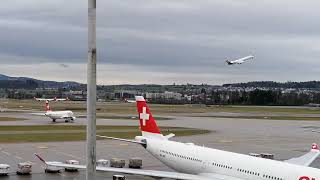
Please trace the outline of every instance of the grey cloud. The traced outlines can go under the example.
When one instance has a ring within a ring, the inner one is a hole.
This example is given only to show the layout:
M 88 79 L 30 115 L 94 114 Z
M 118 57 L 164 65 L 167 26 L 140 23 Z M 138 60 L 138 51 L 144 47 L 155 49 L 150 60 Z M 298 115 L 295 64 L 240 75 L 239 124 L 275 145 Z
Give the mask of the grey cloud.
M 250 0 L 238 1 L 226 0 L 222 1 L 202 0 L 126 0 L 122 1 L 111 0 L 109 1 L 98 1 L 98 63 L 103 64 L 111 64 L 119 66 L 128 65 L 141 68 L 144 72 L 155 72 L 159 75 L 169 73 L 172 79 L 189 79 L 195 81 L 202 79 L 210 81 L 214 79 L 218 82 L 213 76 L 224 79 L 251 80 L 268 79 L 273 80 L 282 79 L 294 80 L 309 79 L 315 76 L 317 70 L 318 58 L 320 54 L 318 12 L 317 8 L 320 4 L 318 1 L 301 2 L 297 1 L 258 1 Z M 30 63 L 53 63 L 63 64 L 68 63 L 81 64 L 86 62 L 87 37 L 87 15 L 86 2 L 57 0 L 40 1 L 32 0 L 17 0 L 8 2 L 8 6 L 0 7 L 0 32 L 2 36 L 0 44 L 0 64 L 26 63 L 25 58 Z M 252 53 L 256 56 L 255 60 L 242 66 L 230 67 L 224 64 L 225 59 L 235 59 Z M 311 75 L 304 75 L 308 71 Z

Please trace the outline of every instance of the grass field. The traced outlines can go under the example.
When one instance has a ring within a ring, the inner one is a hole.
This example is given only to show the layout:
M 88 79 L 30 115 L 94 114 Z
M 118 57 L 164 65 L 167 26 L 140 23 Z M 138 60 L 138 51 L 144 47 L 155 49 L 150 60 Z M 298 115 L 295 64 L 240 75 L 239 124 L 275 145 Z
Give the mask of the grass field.
M 33 142 L 45 142 L 68 141 L 80 141 L 85 140 L 86 136 L 86 126 L 66 126 L 62 125 L 54 126 L 46 125 L 44 126 L 0 126 L 0 143 L 10 143 Z M 97 134 L 106 136 L 110 136 L 122 138 L 127 138 L 131 139 L 138 135 L 141 135 L 139 128 L 135 126 L 97 126 Z M 174 133 L 178 136 L 183 136 L 196 135 L 210 133 L 211 131 L 199 129 L 188 128 L 166 127 L 162 127 L 161 129 L 164 134 Z
M 201 117 L 218 118 L 224 118 L 241 119 L 256 119 L 273 120 L 294 120 L 311 121 L 320 121 L 320 117 L 308 117 L 290 116 L 193 116 L 196 117 Z
M 183 105 L 172 105 L 152 104 L 148 104 L 152 110 L 153 114 L 159 115 L 164 114 L 191 113 L 223 112 L 256 113 L 274 113 L 297 114 L 320 114 L 320 110 L 316 108 L 303 107 L 301 108 L 292 108 L 288 107 L 282 108 L 276 107 L 242 106 L 221 106 L 189 105 L 191 104 Z M 102 113 L 106 114 L 110 113 L 122 115 L 136 114 L 136 107 L 135 103 L 102 102 L 97 104 L 97 113 Z M 44 108 L 44 103 L 31 100 L 0 100 L 0 107 L 5 108 L 14 109 L 21 110 L 19 109 L 28 110 L 38 110 L 42 111 Z M 64 101 L 66 102 L 51 102 L 50 105 L 53 110 L 71 110 L 77 112 L 85 112 L 86 108 L 85 102 Z
M 9 117 L 0 117 L 0 122 L 7 121 L 23 121 L 28 119 L 23 118 L 19 118 Z

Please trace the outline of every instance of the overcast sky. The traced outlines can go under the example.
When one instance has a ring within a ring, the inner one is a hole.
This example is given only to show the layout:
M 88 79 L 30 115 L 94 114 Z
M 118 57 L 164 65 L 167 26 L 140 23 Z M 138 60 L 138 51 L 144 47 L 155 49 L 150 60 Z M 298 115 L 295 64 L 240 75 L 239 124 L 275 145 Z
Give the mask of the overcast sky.
M 250 0 L 119 0 L 97 0 L 98 84 L 140 84 L 144 83 L 167 84 L 197 83 L 218 84 L 259 80 L 292 81 L 298 81 L 319 80 L 320 64 L 320 33 L 319 12 L 320 0 L 299 1 L 295 0 L 268 0 L 264 1 Z M 87 44 L 87 0 L 6 0 L 0 7 L 0 73 L 12 76 L 25 76 L 47 80 L 86 82 Z M 253 61 L 241 65 L 227 66 L 224 60 L 235 59 L 252 54 L 256 57 Z

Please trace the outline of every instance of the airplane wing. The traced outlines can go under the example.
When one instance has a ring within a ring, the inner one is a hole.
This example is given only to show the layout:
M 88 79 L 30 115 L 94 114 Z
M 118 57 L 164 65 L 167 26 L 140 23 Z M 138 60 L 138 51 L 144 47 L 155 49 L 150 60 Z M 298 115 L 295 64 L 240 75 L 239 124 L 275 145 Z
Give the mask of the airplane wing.
M 55 101 L 67 101 L 69 99 L 55 99 Z
M 30 113 L 31 115 L 44 116 L 45 116 L 45 113 Z
M 54 101 L 56 99 L 51 99 L 37 98 L 33 98 L 37 101 Z
M 73 121 L 74 120 L 77 118 L 75 116 L 63 115 L 65 116 L 61 116 L 60 119 L 70 119 L 70 117 Z
M 295 158 L 290 159 L 285 161 L 285 162 L 298 165 L 305 166 L 310 166 L 311 163 L 320 155 L 320 151 L 317 144 L 313 143 L 315 144 L 312 144 L 312 148 L 309 153 L 306 154 L 302 156 Z
M 110 172 L 139 175 L 146 176 L 164 178 L 176 179 L 183 180 L 196 180 L 194 179 L 201 180 L 238 180 L 240 179 L 236 179 L 229 176 L 224 177 L 222 176 L 216 176 L 215 178 L 215 174 L 204 174 L 196 175 L 183 173 L 164 171 L 149 170 L 139 169 L 119 168 L 107 167 L 101 167 L 97 166 L 96 169 L 97 171 Z M 34 155 L 47 165 L 65 168 L 66 168 L 86 169 L 86 165 L 81 165 L 67 164 L 59 162 L 48 162 L 43 159 L 43 158 L 36 154 Z
M 177 179 L 186 180 L 195 180 L 193 179 L 202 180 L 209 180 L 209 178 L 204 177 L 197 175 L 193 175 L 181 173 L 173 172 L 160 171 L 150 170 L 135 169 L 123 168 L 103 167 L 96 167 L 96 170 L 99 171 L 110 172 L 114 172 L 128 174 L 140 175 L 147 176 L 165 178 Z M 47 165 L 60 167 L 67 168 L 65 167 L 69 168 L 86 169 L 86 166 L 82 165 L 75 165 L 60 163 L 52 162 L 54 163 L 48 162 L 47 161 Z M 220 179 L 210 179 L 213 180 L 222 180 Z

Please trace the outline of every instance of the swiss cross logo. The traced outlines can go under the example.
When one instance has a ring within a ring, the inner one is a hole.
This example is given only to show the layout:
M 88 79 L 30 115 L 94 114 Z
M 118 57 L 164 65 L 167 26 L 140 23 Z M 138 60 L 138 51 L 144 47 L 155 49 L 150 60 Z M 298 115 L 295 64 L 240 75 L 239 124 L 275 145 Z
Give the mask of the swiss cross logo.
M 311 178 L 307 176 L 303 176 L 298 179 L 300 180 L 317 180 L 315 178 Z
M 314 152 L 319 152 L 319 148 L 317 144 L 315 143 L 313 143 L 312 146 L 311 151 Z
M 142 113 L 140 113 L 140 118 L 142 121 L 142 125 L 145 126 L 146 126 L 146 121 L 149 120 L 150 114 L 147 114 L 146 109 L 146 107 L 143 107 Z
M 318 145 L 314 143 L 313 145 L 312 143 L 312 149 L 318 149 Z

